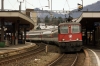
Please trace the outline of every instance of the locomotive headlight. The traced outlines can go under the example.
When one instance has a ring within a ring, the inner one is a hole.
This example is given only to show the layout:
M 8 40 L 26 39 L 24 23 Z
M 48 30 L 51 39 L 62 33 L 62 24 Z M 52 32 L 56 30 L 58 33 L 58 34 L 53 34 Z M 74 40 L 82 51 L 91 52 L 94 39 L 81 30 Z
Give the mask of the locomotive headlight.
M 72 38 L 72 35 L 69 35 L 69 38 Z
M 62 39 L 62 41 L 65 41 L 65 39 Z
M 79 39 L 80 38 L 75 39 L 78 41 Z

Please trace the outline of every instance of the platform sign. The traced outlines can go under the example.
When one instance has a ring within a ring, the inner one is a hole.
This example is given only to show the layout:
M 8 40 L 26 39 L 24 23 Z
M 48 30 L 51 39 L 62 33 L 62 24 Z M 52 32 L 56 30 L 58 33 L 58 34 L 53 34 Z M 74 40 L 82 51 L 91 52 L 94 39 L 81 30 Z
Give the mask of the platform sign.
M 94 22 L 94 26 L 100 26 L 100 22 Z

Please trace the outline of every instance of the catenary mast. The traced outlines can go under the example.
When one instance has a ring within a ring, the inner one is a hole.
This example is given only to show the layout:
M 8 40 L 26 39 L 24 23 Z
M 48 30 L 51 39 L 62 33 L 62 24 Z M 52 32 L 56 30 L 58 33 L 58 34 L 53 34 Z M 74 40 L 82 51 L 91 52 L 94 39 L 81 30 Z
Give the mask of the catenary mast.
M 1 11 L 4 11 L 4 0 L 1 0 Z

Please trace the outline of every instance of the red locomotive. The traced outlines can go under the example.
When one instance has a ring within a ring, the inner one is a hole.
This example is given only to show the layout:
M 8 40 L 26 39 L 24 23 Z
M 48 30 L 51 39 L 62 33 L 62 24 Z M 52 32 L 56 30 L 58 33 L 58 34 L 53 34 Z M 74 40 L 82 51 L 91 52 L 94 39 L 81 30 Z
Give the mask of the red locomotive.
M 77 51 L 81 50 L 82 46 L 82 38 L 81 27 L 80 23 L 74 23 L 68 22 L 70 23 L 63 23 L 59 24 L 58 29 L 58 41 L 61 48 L 63 48 L 64 52 L 65 50 L 68 51 Z
M 50 30 L 48 30 L 52 32 L 46 33 L 46 31 L 39 30 L 38 34 L 37 35 L 33 33 L 31 34 L 30 33 L 30 37 L 26 39 L 29 40 L 27 39 L 31 40 L 32 41 L 33 40 L 35 42 L 43 42 L 48 44 L 57 45 L 61 48 L 62 52 L 71 52 L 80 51 L 82 48 L 82 38 L 81 27 L 80 23 L 68 22 L 70 23 L 66 22 L 68 23 L 60 23 L 58 27 L 58 28 Z M 32 34 L 34 35 L 34 37 L 32 37 Z M 41 35 L 43 37 L 38 37 Z

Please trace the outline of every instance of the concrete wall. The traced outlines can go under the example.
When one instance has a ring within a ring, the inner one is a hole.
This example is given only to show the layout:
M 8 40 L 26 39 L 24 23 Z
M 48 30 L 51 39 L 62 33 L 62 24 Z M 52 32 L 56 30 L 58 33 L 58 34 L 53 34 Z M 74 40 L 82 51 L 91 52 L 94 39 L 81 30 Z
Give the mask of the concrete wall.
M 36 29 L 37 21 L 37 13 L 38 12 L 34 11 L 34 9 L 26 9 L 26 15 L 30 17 L 33 21 L 35 25 L 34 29 L 32 30 Z
M 30 16 L 32 20 L 33 20 L 35 25 L 34 29 L 36 29 L 37 23 L 37 12 L 32 11 L 31 13 L 30 11 Z

